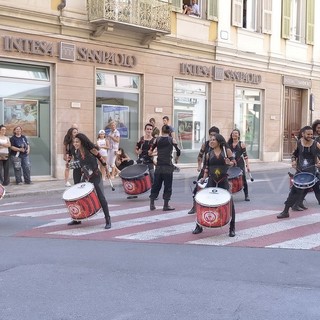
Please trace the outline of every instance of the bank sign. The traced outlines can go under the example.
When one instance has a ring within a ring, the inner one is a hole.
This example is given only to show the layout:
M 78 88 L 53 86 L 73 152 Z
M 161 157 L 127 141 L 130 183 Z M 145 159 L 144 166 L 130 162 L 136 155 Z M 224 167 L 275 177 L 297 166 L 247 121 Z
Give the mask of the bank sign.
M 72 62 L 77 61 L 91 62 L 96 63 L 113 65 L 131 68 L 136 65 L 136 57 L 122 53 L 100 50 L 91 49 L 84 47 L 78 47 L 71 43 L 62 42 L 58 43 L 29 39 L 4 36 L 3 39 L 3 47 L 4 51 L 13 52 L 17 52 L 25 54 L 41 55 L 42 56 L 57 57 L 61 60 L 70 61 Z
M 219 81 L 225 80 L 248 83 L 253 84 L 260 84 L 262 80 L 261 75 L 248 72 L 237 71 L 226 69 L 222 67 L 214 66 L 209 67 L 200 65 L 190 64 L 184 63 L 180 63 L 180 74 L 187 75 L 211 78 L 215 80 L 221 80 Z

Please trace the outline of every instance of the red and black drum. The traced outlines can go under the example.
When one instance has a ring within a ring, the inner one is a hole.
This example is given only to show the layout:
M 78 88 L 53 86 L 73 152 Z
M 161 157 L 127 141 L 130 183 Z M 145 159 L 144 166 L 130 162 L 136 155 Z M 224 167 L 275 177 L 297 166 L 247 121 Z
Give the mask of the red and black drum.
M 122 179 L 122 183 L 125 193 L 131 195 L 136 195 L 144 193 L 151 189 L 151 178 L 150 178 L 148 166 L 144 164 L 135 164 L 125 168 L 121 171 L 119 175 Z
M 242 190 L 243 188 L 243 171 L 238 167 L 230 167 L 227 172 L 228 176 L 228 180 L 230 188 L 230 192 L 233 194 L 238 192 Z
M 312 189 L 312 188 L 316 183 L 318 180 L 316 176 L 314 174 L 306 172 L 296 173 L 293 177 L 291 175 L 290 180 L 290 186 L 291 188 L 293 184 L 296 188 L 301 189 L 309 189 L 308 192 L 314 191 Z
M 66 190 L 63 194 L 63 199 L 66 204 L 71 217 L 74 220 L 80 220 L 88 218 L 99 212 L 101 208 L 101 205 L 94 188 L 94 184 L 87 182 L 83 183 L 80 183 L 73 186 Z
M 225 225 L 230 221 L 231 211 L 231 194 L 227 190 L 220 188 L 205 188 L 197 193 L 195 197 L 196 206 L 197 222 L 199 225 L 212 228 L 221 227 Z

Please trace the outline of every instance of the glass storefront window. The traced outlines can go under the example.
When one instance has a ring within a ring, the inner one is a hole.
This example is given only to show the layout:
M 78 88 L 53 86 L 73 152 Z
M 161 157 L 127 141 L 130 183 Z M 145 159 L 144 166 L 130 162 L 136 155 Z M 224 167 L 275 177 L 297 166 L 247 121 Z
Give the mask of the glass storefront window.
M 112 73 L 103 71 L 97 71 L 96 76 L 96 133 L 102 129 L 108 130 L 108 123 L 112 120 L 116 121 L 118 130 L 119 130 L 121 136 L 120 141 L 120 145 L 131 158 L 135 160 L 136 156 L 134 149 L 138 140 L 139 128 L 140 81 L 140 76 L 136 75 L 116 73 Z
M 207 124 L 206 120 L 207 118 L 207 93 L 208 89 L 206 83 L 179 80 L 175 80 L 174 87 L 174 113 L 173 126 L 174 126 L 179 147 L 183 151 L 180 160 L 181 163 L 196 163 L 197 156 L 202 144 L 206 140 Z
M 50 99 L 50 91 L 51 87 L 49 75 L 50 75 L 50 68 L 45 66 L 27 65 L 16 63 L 8 63 L 2 62 L 0 65 L 0 122 L 6 126 L 7 130 L 7 135 L 11 136 L 15 127 L 20 125 L 23 130 L 23 134 L 27 136 L 31 147 L 30 159 L 32 167 L 31 176 L 49 176 L 52 174 L 51 169 L 51 143 L 50 126 L 51 120 Z
M 240 140 L 245 142 L 247 149 L 248 156 L 252 159 L 260 159 L 260 141 L 261 119 L 261 114 L 262 94 L 261 90 L 254 89 L 248 88 L 236 88 L 235 101 L 235 128 L 239 129 L 241 134 L 241 138 Z

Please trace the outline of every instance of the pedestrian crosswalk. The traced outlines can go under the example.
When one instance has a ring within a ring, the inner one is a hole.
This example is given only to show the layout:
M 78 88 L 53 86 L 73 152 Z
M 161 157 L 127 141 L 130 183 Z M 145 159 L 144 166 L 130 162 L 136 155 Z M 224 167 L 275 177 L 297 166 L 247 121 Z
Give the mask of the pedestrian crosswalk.
M 237 211 L 236 220 L 236 236 L 232 238 L 228 237 L 228 225 L 218 228 L 204 228 L 204 232 L 193 236 L 192 231 L 195 226 L 196 215 L 187 215 L 189 208 L 185 208 L 181 205 L 175 211 L 163 212 L 161 207 L 151 212 L 148 205 L 141 205 L 141 202 L 130 202 L 122 203 L 109 203 L 112 220 L 112 227 L 109 231 L 104 229 L 104 217 L 102 211 L 94 215 L 77 226 L 68 226 L 67 223 L 71 220 L 65 204 L 49 205 L 36 205 L 32 207 L 24 207 L 23 203 L 15 204 L 15 208 L 11 207 L 9 203 L 1 207 L 0 216 L 4 215 L 12 217 L 37 219 L 37 227 L 17 233 L 17 236 L 26 237 L 42 237 L 96 240 L 106 240 L 144 242 L 173 243 L 192 245 L 255 247 L 320 250 L 320 213 L 318 208 L 311 208 L 302 212 L 292 212 L 289 219 L 278 220 L 275 215 L 279 212 L 273 208 L 265 209 L 242 207 Z

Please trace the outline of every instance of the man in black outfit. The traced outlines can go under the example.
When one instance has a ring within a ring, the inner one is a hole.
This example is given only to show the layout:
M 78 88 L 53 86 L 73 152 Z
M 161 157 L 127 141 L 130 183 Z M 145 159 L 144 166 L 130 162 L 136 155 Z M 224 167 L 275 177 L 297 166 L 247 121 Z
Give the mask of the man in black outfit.
M 319 142 L 313 139 L 313 131 L 311 126 L 306 126 L 301 129 L 302 138 L 298 140 L 297 144 L 297 148 L 293 155 L 292 160 L 292 167 L 296 169 L 300 173 L 307 172 L 305 173 L 310 173 L 315 176 L 318 175 L 317 170 L 319 166 L 319 162 L 320 146 Z M 296 204 L 301 204 L 309 189 L 301 189 L 293 185 L 291 189 L 287 199 L 285 203 L 285 207 L 283 211 L 277 215 L 277 219 L 288 218 L 289 216 L 289 209 Z M 313 185 L 313 190 L 318 201 L 320 204 L 320 181 L 318 181 Z
M 178 148 L 176 140 L 170 136 L 171 127 L 165 124 L 162 128 L 162 135 L 156 139 L 155 143 L 151 147 L 149 151 L 149 155 L 153 155 L 152 154 L 155 148 L 157 148 L 157 163 L 154 176 L 154 181 L 152 185 L 150 197 L 150 210 L 155 210 L 156 208 L 154 202 L 157 198 L 161 189 L 163 182 L 164 186 L 163 196 L 164 202 L 163 211 L 175 210 L 175 208 L 171 207 L 169 203 L 172 193 L 172 185 L 174 166 L 172 163 L 172 152 L 174 147 L 176 151 L 176 155 L 175 162 L 176 164 L 181 153 L 180 149 Z

